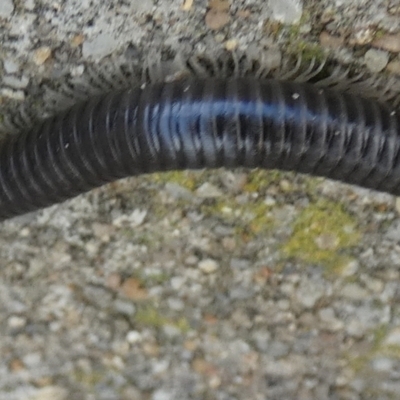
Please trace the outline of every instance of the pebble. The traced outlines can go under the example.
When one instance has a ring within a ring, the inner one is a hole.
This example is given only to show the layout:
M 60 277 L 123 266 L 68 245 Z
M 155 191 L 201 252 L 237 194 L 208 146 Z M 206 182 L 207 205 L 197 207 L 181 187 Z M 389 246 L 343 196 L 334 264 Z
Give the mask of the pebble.
M 301 0 L 269 0 L 269 7 L 271 11 L 271 17 L 275 20 L 284 24 L 294 24 L 299 22 L 301 18 L 303 9 L 303 5 Z
M 389 59 L 389 54 L 385 51 L 373 49 L 369 49 L 366 53 L 364 57 L 365 63 L 369 70 L 374 73 L 377 73 L 381 71 L 387 66 Z
M 151 398 L 153 400 L 175 400 L 176 398 L 176 397 L 173 392 L 163 389 L 157 389 L 153 394 Z
M 385 339 L 383 343 L 387 345 L 391 345 L 400 346 L 400 327 L 396 327 L 389 332 Z
M 118 43 L 116 39 L 111 35 L 107 33 L 102 33 L 93 39 L 85 41 L 82 47 L 82 54 L 84 58 L 91 58 L 98 61 L 107 56 L 118 49 Z
M 319 39 L 322 46 L 333 49 L 336 49 L 340 47 L 344 44 L 344 40 L 343 37 L 330 35 L 327 31 L 323 31 L 320 35 Z
M 393 360 L 389 359 L 391 358 L 382 357 L 380 358 L 374 359 L 372 362 L 372 367 L 375 371 L 382 372 L 389 372 L 392 370 L 393 370 L 394 365 Z
M 144 221 L 147 215 L 147 210 L 143 209 L 135 209 L 133 212 L 127 215 L 126 214 L 122 214 L 118 216 L 113 219 L 112 224 L 117 227 L 121 227 L 125 225 L 129 225 L 129 227 L 137 227 L 141 225 Z
M 26 319 L 25 317 L 17 316 L 11 316 L 8 320 L 7 322 L 9 327 L 12 329 L 19 329 L 25 326 L 26 324 Z
M 3 63 L 3 65 L 4 69 L 7 74 L 13 74 L 17 73 L 20 69 L 20 67 L 19 63 L 14 60 L 10 59 L 5 59 Z
M 368 291 L 359 285 L 355 283 L 349 283 L 351 284 L 347 284 L 339 290 L 340 297 L 341 296 L 351 300 L 362 300 L 368 297 L 369 295 Z
M 24 89 L 28 86 L 29 82 L 29 80 L 27 77 L 23 76 L 20 78 L 11 75 L 7 75 L 3 77 L 3 83 L 4 85 L 14 89 Z
M 1 95 L 8 98 L 13 100 L 22 101 L 25 99 L 25 95 L 24 91 L 20 90 L 15 90 L 7 88 L 3 88 L 1 91 Z
M 205 22 L 208 27 L 213 30 L 218 30 L 222 28 L 229 23 L 230 19 L 229 11 L 230 5 L 228 1 L 224 0 L 211 0 L 209 3 L 209 9 L 205 17 Z M 223 41 L 223 38 L 220 39 Z
M 185 200 L 189 200 L 193 198 L 193 195 L 191 191 L 184 187 L 174 182 L 167 182 L 165 185 L 165 191 L 173 198 L 177 200 L 181 199 Z
M 352 260 L 345 264 L 341 270 L 341 274 L 343 277 L 347 277 L 352 276 L 356 274 L 358 270 L 360 265 L 358 261 L 359 260 Z
M 214 198 L 222 196 L 222 191 L 215 186 L 207 182 L 206 182 L 200 186 L 196 191 L 196 195 L 201 198 Z
M 44 46 L 39 48 L 34 52 L 33 59 L 34 63 L 39 66 L 45 63 L 51 56 L 52 52 L 50 48 L 46 46 Z
M 333 309 L 329 307 L 330 308 L 326 308 L 319 310 L 318 314 L 321 321 L 325 323 L 325 326 L 328 330 L 333 331 L 338 331 L 342 329 L 344 325 L 342 321 L 336 318 L 335 313 Z
M 323 287 L 317 285 L 311 281 L 307 280 L 301 282 L 299 286 L 295 292 L 295 296 L 298 302 L 306 308 L 313 308 L 318 300 L 323 296 L 325 291 Z
M 135 306 L 132 302 L 119 299 L 114 300 L 114 310 L 119 313 L 125 315 L 132 316 L 135 314 L 136 310 Z
M 219 265 L 215 260 L 208 258 L 209 259 L 205 259 L 199 262 L 198 267 L 202 272 L 206 274 L 210 274 L 217 271 L 219 267 Z
M 168 301 L 168 306 L 171 310 L 180 311 L 184 310 L 185 306 L 185 304 L 181 299 L 175 298 L 169 298 Z
M 14 5 L 12 0 L 1 0 L 0 3 L 0 18 L 10 18 L 14 10 Z
M 269 348 L 270 338 L 271 340 L 271 335 L 269 332 L 265 331 L 255 331 L 252 336 L 253 340 L 255 343 L 257 349 L 262 352 L 267 352 Z
M 67 390 L 61 387 L 57 386 L 47 386 L 40 389 L 33 398 L 33 400 L 65 400 L 68 398 L 68 394 Z
M 140 332 L 136 331 L 129 331 L 126 337 L 126 339 L 130 344 L 134 344 L 139 342 L 142 341 L 142 336 Z
M 400 52 L 400 33 L 396 34 L 387 34 L 377 39 L 372 42 L 372 46 L 381 49 L 396 53 Z
M 400 61 L 396 60 L 392 60 L 394 61 L 389 62 L 386 68 L 389 72 L 396 75 L 400 75 Z M 399 212 L 400 208 L 400 199 L 398 198 L 396 198 L 396 211 Z

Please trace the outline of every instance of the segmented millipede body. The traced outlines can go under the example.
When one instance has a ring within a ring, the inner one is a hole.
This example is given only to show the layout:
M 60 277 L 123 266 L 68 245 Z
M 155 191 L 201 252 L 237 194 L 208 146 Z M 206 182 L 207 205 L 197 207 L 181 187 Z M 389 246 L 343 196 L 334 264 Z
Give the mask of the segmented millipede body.
M 400 194 L 400 116 L 388 106 L 372 100 L 317 87 L 308 83 L 281 82 L 276 80 L 258 80 L 247 78 L 225 79 L 212 79 L 208 78 L 161 83 L 119 91 L 89 100 L 43 122 L 30 131 L 16 137 L 10 136 L 0 144 L 0 220 L 48 206 L 123 177 L 158 171 L 240 166 L 290 170 L 326 177 L 394 194 Z

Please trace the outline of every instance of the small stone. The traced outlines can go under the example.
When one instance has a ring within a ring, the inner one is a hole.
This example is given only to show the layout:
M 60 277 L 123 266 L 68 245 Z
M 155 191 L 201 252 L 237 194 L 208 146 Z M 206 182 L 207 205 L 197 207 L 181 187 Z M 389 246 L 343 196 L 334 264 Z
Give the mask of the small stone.
M 82 34 L 78 34 L 73 37 L 71 41 L 71 46 L 73 47 L 77 47 L 81 45 L 84 41 L 84 35 Z
M 117 227 L 121 227 L 125 225 L 129 225 L 129 227 L 137 227 L 141 225 L 144 221 L 146 217 L 147 213 L 147 210 L 145 210 L 135 209 L 131 214 L 127 215 L 124 214 L 117 217 L 113 219 L 112 224 Z
M 106 284 L 107 287 L 113 290 L 115 290 L 119 289 L 122 281 L 121 275 L 117 273 L 112 273 L 107 277 Z
M 206 26 L 213 30 L 218 30 L 228 24 L 230 20 L 230 16 L 228 12 L 226 11 L 220 11 L 216 9 L 210 9 L 207 13 L 205 19 Z
M 330 35 L 328 32 L 324 31 L 320 34 L 320 37 L 319 37 L 321 45 L 327 48 L 336 49 L 342 46 L 344 42 L 344 40 L 342 37 Z
M 339 244 L 339 239 L 336 234 L 330 233 L 322 233 L 322 234 L 315 238 L 315 242 L 318 248 L 322 250 L 333 250 L 337 248 Z
M 364 26 L 359 26 L 354 28 L 354 31 L 352 36 L 349 40 L 349 44 L 352 45 L 365 45 L 369 43 L 373 40 L 376 31 L 374 27 Z
M 25 95 L 24 91 L 20 90 L 14 90 L 7 88 L 3 88 L 1 91 L 1 95 L 5 97 L 13 100 L 22 101 L 25 99 Z
M 373 292 L 378 294 L 382 292 L 384 288 L 384 282 L 378 279 L 370 278 L 369 276 L 369 278 L 364 280 L 364 282 L 367 288 Z
M 23 328 L 26 324 L 26 318 L 19 316 L 10 316 L 7 322 L 9 327 L 12 329 L 18 329 Z
M 45 63 L 50 57 L 52 53 L 51 49 L 49 47 L 45 46 L 39 48 L 34 52 L 33 56 L 33 60 L 35 64 L 39 66 Z
M 355 283 L 351 283 L 344 286 L 340 291 L 340 295 L 348 299 L 355 300 L 363 300 L 368 297 L 369 297 L 369 295 L 368 291 L 363 288 L 359 285 Z
M 313 308 L 318 300 L 324 295 L 324 288 L 316 286 L 312 282 L 308 281 L 303 281 L 299 286 L 295 292 L 295 296 L 298 302 L 306 308 Z
M 42 357 L 40 353 L 36 352 L 32 353 L 29 353 L 23 356 L 22 360 L 25 366 L 26 366 L 29 368 L 34 369 L 38 367 L 42 362 Z
M 25 9 L 29 11 L 33 11 L 35 7 L 35 1 L 33 0 L 25 0 L 23 5 Z
M 372 42 L 372 46 L 381 49 L 396 53 L 400 52 L 400 33 L 396 34 L 387 34 L 377 39 Z
M 67 390 L 61 387 L 57 386 L 48 386 L 40 389 L 33 398 L 33 400 L 65 400 L 68 398 L 68 394 Z
M 174 182 L 167 182 L 165 185 L 165 189 L 168 194 L 175 199 L 179 200 L 180 199 L 186 200 L 190 200 L 193 196 L 191 191 L 184 187 Z
M 14 359 L 12 359 L 9 364 L 9 367 L 12 372 L 18 372 L 24 369 L 25 369 L 25 367 L 23 363 L 20 359 L 16 358 Z
M 397 243 L 398 240 L 400 236 L 400 221 L 396 220 L 395 219 L 388 228 L 385 234 L 384 233 L 385 238 L 392 241 Z
M 184 0 L 184 2 L 181 7 L 182 10 L 184 11 L 188 11 L 192 8 L 193 4 L 193 0 Z
M 3 65 L 4 69 L 7 74 L 14 74 L 18 72 L 20 68 L 20 64 L 15 61 L 10 59 L 6 59 L 5 61 L 4 59 Z
M 142 341 L 142 335 L 137 331 L 129 331 L 126 337 L 126 339 L 130 344 L 134 344 L 139 342 Z
M 111 35 L 106 33 L 102 33 L 95 38 L 84 42 L 82 48 L 82 54 L 84 58 L 92 58 L 96 60 L 100 60 L 110 54 L 114 51 L 118 49 L 118 43 L 116 39 Z
M 215 186 L 207 182 L 203 184 L 196 190 L 196 195 L 201 198 L 214 198 L 222 196 L 223 192 Z
M 394 61 L 389 62 L 386 68 L 389 72 L 396 75 L 400 75 L 400 61 L 396 60 L 392 60 Z M 399 214 L 400 212 L 400 198 L 396 198 L 396 209 Z
M 163 389 L 157 389 L 153 394 L 151 398 L 151 400 L 175 400 L 176 398 L 176 397 L 173 392 Z
M 238 45 L 239 44 L 237 40 L 233 39 L 231 39 L 225 42 L 225 46 L 226 50 L 231 51 L 237 49 Z
M 253 333 L 253 339 L 255 343 L 257 350 L 263 352 L 267 352 L 268 350 L 271 337 L 270 333 L 266 331 L 257 331 Z
M 14 10 L 14 5 L 12 0 L 1 0 L 0 3 L 0 18 L 10 18 Z
M 85 70 L 85 66 L 83 65 L 77 65 L 79 66 L 75 66 L 71 67 L 70 72 L 71 76 L 73 77 L 77 77 L 82 76 Z
M 288 180 L 284 179 L 280 181 L 279 185 L 280 189 L 284 192 L 288 192 L 290 191 L 292 187 L 291 183 Z
M 205 259 L 201 261 L 200 261 L 198 265 L 199 268 L 203 273 L 210 274 L 218 270 L 219 266 L 219 265 L 215 260 L 211 259 Z
M 371 49 L 366 52 L 366 53 L 364 57 L 366 65 L 370 70 L 371 72 L 376 73 L 382 71 L 387 65 L 389 60 L 389 56 L 387 52 L 381 50 Z
M 324 324 L 327 329 L 331 331 L 338 331 L 342 329 L 344 325 L 342 321 L 336 318 L 334 310 L 330 307 L 319 310 L 318 314 L 320 319 Z
M 273 19 L 284 24 L 294 24 L 299 22 L 301 18 L 302 14 L 303 6 L 301 0 L 269 0 L 269 7 L 271 11 L 272 20 Z
M 123 294 L 127 297 L 132 300 L 143 300 L 147 298 L 148 298 L 148 291 L 144 288 L 143 288 L 141 283 L 138 279 L 134 278 L 127 278 L 123 283 L 121 287 L 121 290 Z
M 184 287 L 186 280 L 185 278 L 180 276 L 175 276 L 177 277 L 172 277 L 170 281 L 171 288 L 176 291 L 178 291 L 182 289 Z
M 93 234 L 103 242 L 109 242 L 111 234 L 114 232 L 115 228 L 111 225 L 107 224 L 103 224 L 96 222 L 94 222 L 92 226 Z
M 359 268 L 359 262 L 356 260 L 352 260 L 342 267 L 341 271 L 341 275 L 345 277 L 347 277 L 355 275 Z
M 114 310 L 118 313 L 122 314 L 123 315 L 132 316 L 135 314 L 136 310 L 135 306 L 132 302 L 119 299 L 118 299 L 114 301 Z
M 381 358 L 374 359 L 372 362 L 372 367 L 375 371 L 382 372 L 389 372 L 393 370 L 393 360 L 390 359 L 385 357 L 381 357 Z
M 168 306 L 171 310 L 178 311 L 180 311 L 184 310 L 185 307 L 185 303 L 180 299 L 174 298 L 170 298 L 167 300 Z
M 396 327 L 389 332 L 385 340 L 384 339 L 384 344 L 389 345 L 391 345 L 400 346 L 400 327 Z

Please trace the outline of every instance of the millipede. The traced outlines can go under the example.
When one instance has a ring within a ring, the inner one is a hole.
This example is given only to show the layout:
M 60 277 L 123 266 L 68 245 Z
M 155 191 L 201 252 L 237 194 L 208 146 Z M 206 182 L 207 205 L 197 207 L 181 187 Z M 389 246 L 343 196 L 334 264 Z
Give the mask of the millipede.
M 187 76 L 176 80 L 136 85 L 92 97 L 38 123 L 19 135 L 10 135 L 0 143 L 0 220 L 5 219 L 49 206 L 123 177 L 161 171 L 226 167 L 231 168 L 241 167 L 289 170 L 332 179 L 400 196 L 400 116 L 393 104 L 307 81 L 248 76 L 216 77 Z

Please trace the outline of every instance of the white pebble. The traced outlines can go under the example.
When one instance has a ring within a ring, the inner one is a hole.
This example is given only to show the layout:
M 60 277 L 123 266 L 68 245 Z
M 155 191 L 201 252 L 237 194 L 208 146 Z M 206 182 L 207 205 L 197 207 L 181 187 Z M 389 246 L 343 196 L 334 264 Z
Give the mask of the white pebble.
M 126 341 L 127 339 L 128 343 L 133 344 L 140 342 L 142 339 L 142 338 L 141 334 L 137 331 L 129 331 L 126 337 Z
M 116 50 L 117 50 L 118 44 L 117 40 L 112 36 L 106 33 L 103 33 L 98 36 L 92 40 L 84 41 L 82 48 L 82 54 L 84 58 L 92 58 L 96 60 L 99 60 L 107 56 Z
M 209 274 L 215 272 L 219 267 L 219 265 L 215 260 L 211 259 L 206 259 L 201 261 L 200 261 L 198 265 L 199 269 L 204 273 Z
M 269 0 L 269 7 L 271 11 L 273 19 L 282 23 L 287 24 L 294 24 L 299 22 L 301 18 L 303 6 L 301 0 Z
M 0 3 L 0 18 L 9 18 L 13 12 L 14 10 L 14 5 L 12 0 L 1 0 Z
M 370 70 L 371 72 L 376 73 L 381 71 L 385 68 L 388 63 L 389 59 L 389 54 L 385 51 L 373 49 L 369 49 L 366 53 L 364 57 L 366 65 Z

